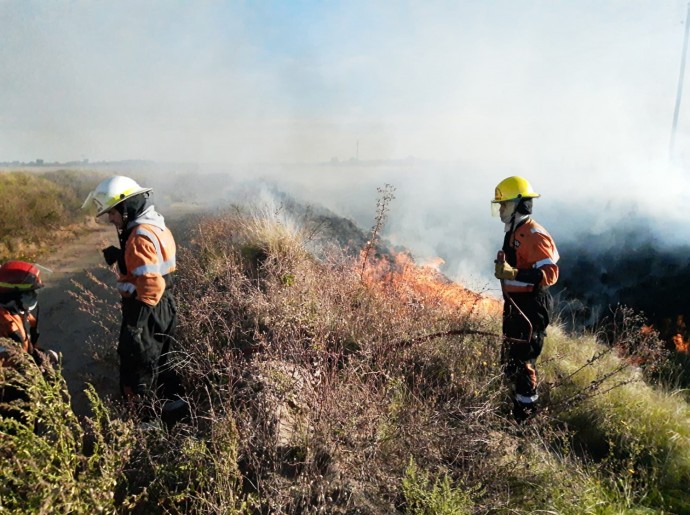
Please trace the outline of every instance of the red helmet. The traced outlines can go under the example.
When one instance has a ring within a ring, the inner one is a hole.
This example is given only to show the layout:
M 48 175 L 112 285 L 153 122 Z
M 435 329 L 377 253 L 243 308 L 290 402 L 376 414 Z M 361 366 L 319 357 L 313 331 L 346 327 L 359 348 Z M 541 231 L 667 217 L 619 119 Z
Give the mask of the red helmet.
M 40 269 L 33 264 L 22 261 L 9 261 L 0 266 L 0 293 L 6 293 L 32 291 L 42 288 L 44 285 L 40 277 Z

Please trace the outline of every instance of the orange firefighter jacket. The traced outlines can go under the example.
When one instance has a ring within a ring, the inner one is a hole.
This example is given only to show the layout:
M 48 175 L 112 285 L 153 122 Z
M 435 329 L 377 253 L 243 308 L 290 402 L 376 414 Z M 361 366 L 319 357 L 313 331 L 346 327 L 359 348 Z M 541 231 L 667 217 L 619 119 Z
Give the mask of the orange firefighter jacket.
M 514 266 L 518 269 L 526 269 L 535 268 L 542 271 L 542 280 L 539 287 L 549 287 L 557 282 L 559 271 L 557 264 L 559 256 L 555 243 L 547 231 L 530 217 L 521 225 L 515 229 L 509 240 L 509 246 L 514 248 L 517 262 Z M 504 280 L 505 291 L 509 293 L 534 291 L 536 285 L 516 280 Z
M 134 227 L 126 242 L 124 256 L 127 273 L 119 275 L 118 282 L 118 289 L 123 297 L 129 297 L 135 294 L 140 301 L 153 306 L 157 305 L 165 290 L 165 280 L 163 276 L 176 270 L 176 245 L 172 234 L 169 229 L 147 224 L 142 224 Z
M 33 350 L 33 343 L 31 340 L 30 328 L 35 328 L 37 321 L 33 314 L 29 313 L 27 317 L 28 327 L 25 324 L 24 315 L 20 314 L 15 314 L 0 306 L 0 337 L 7 338 L 16 341 L 21 347 L 24 352 L 31 353 Z M 5 348 L 5 344 L 0 343 L 0 366 L 4 365 L 7 352 Z

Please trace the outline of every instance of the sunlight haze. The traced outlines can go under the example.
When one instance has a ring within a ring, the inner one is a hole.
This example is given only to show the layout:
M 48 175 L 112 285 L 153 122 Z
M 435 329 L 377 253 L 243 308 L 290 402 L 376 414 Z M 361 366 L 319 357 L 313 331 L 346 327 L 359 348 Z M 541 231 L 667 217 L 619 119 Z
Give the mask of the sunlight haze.
M 687 5 L 680 1 L 486 1 L 218 2 L 202 1 L 42 2 L 0 1 L 0 79 L 0 162 L 151 160 L 175 170 L 175 163 L 228 168 L 228 176 L 256 162 L 276 167 L 289 192 L 319 201 L 368 228 L 375 206 L 376 188 L 388 181 L 398 189 L 387 234 L 425 258 L 441 256 L 451 277 L 491 279 L 489 264 L 502 229 L 487 213 L 494 186 L 506 175 L 526 175 L 542 195 L 534 211 L 559 241 L 579 230 L 603 231 L 630 218 L 627 213 L 664 221 L 663 236 L 684 235 L 690 127 L 690 97 L 681 102 L 674 160 L 668 159 L 671 128 L 678 85 Z M 301 169 L 299 165 L 337 163 L 321 170 Z M 372 166 L 395 161 L 403 166 Z
M 354 158 L 359 140 L 359 159 L 419 158 L 488 162 L 519 167 L 536 164 L 622 162 L 627 157 L 654 159 L 667 151 L 682 44 L 685 4 L 670 1 L 553 2 L 199 2 L 45 2 L 5 1 L 0 4 L 2 90 L 0 94 L 0 161 L 143 159 L 186 162 L 321 161 Z M 687 138 L 687 116 L 681 116 L 679 141 Z

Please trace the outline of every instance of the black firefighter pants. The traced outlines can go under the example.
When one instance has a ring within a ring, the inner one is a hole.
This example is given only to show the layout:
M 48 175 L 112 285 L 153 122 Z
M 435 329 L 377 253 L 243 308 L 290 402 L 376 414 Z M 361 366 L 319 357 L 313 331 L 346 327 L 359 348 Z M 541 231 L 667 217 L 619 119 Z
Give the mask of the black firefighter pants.
M 537 396 L 537 378 L 536 361 L 542 350 L 547 327 L 550 321 L 550 315 L 553 305 L 553 300 L 548 290 L 541 290 L 536 292 L 508 294 L 532 324 L 532 332 L 530 340 L 530 328 L 525 318 L 512 304 L 509 299 L 505 300 L 503 314 L 503 333 L 505 337 L 501 354 L 501 360 L 507 379 L 514 387 L 515 396 L 513 413 L 519 422 L 535 412 Z M 511 339 L 523 341 L 511 341 Z
M 120 359 L 120 386 L 123 394 L 130 393 L 143 395 L 155 392 L 159 396 L 165 399 L 171 399 L 180 389 L 180 383 L 176 373 L 172 370 L 169 357 L 171 340 L 174 334 L 177 320 L 176 308 L 172 293 L 166 290 L 158 304 L 149 309 L 142 311 L 140 302 L 134 298 L 122 298 L 122 322 L 119 339 L 118 352 Z

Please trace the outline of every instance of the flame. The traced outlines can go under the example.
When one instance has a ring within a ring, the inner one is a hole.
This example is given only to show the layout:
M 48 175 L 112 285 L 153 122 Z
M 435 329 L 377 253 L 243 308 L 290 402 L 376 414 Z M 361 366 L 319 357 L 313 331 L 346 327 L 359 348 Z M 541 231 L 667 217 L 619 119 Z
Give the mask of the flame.
M 690 339 L 684 338 L 684 334 L 687 334 L 687 328 L 684 319 L 684 315 L 681 314 L 676 316 L 675 327 L 671 330 L 675 332 L 670 339 L 674 344 L 676 352 L 686 354 L 690 354 Z M 656 332 L 653 324 L 648 325 L 642 325 L 640 332 L 641 335 L 651 335 Z M 668 338 L 671 331 L 667 330 L 666 335 L 664 339 Z M 671 322 L 667 318 L 666 322 Z
M 684 318 L 684 314 L 679 314 L 676 319 L 675 326 L 675 333 L 671 339 L 675 347 L 676 352 L 686 354 L 690 354 L 690 340 L 683 337 L 687 333 L 687 327 Z
M 642 325 L 640 332 L 643 335 L 650 335 L 654 333 L 654 325 L 652 324 L 650 325 Z
M 440 258 L 436 258 L 424 265 L 418 265 L 408 253 L 402 252 L 390 256 L 371 257 L 364 270 L 363 279 L 370 286 L 374 287 L 391 288 L 401 297 L 414 304 L 431 305 L 460 311 L 469 314 L 497 315 L 501 312 L 502 304 L 499 300 L 476 293 L 450 280 L 439 272 L 438 268 L 444 261 Z
M 677 352 L 681 353 L 690 354 L 690 340 L 684 340 L 682 334 L 678 333 L 672 337 L 672 339 L 675 346 Z
M 428 262 L 424 263 L 421 264 L 422 267 L 432 268 L 433 269 L 440 272 L 440 267 L 446 262 L 440 257 L 432 257 Z

